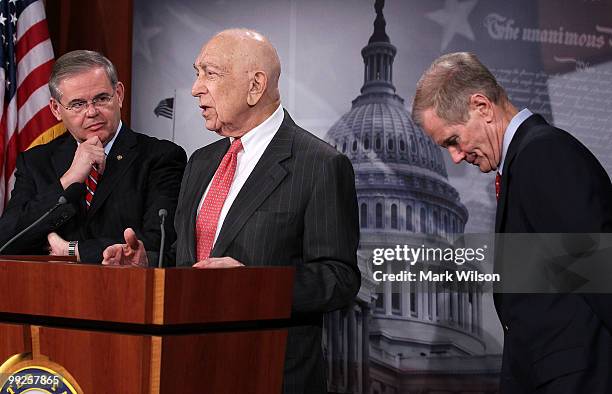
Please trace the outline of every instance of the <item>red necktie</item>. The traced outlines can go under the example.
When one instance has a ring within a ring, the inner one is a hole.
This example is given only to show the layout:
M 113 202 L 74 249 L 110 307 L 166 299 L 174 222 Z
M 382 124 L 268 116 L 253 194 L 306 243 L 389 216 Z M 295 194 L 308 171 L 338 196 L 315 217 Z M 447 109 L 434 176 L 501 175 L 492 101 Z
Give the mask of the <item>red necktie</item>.
M 86 192 L 85 199 L 87 205 L 87 209 L 89 209 L 91 205 L 92 200 L 95 193 L 100 176 L 99 172 L 93 167 L 85 181 L 86 188 Z
M 496 174 L 495 182 L 496 200 L 499 200 L 500 191 L 501 187 L 501 176 L 498 171 Z
M 197 262 L 209 257 L 212 249 L 215 236 L 221 211 L 233 181 L 237 165 L 237 155 L 242 149 L 242 144 L 240 139 L 235 139 L 227 152 L 223 158 L 213 178 L 211 186 L 207 193 L 196 220 L 196 244 Z

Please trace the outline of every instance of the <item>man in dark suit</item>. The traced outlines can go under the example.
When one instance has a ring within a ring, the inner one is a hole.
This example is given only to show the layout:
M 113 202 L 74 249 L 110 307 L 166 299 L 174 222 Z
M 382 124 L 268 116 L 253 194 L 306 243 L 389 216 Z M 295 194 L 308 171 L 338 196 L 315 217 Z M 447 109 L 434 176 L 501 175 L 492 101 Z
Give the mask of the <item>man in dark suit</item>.
M 420 79 L 413 104 L 413 117 L 438 144 L 447 149 L 455 163 L 465 161 L 479 167 L 482 172 L 497 171 L 496 184 L 497 198 L 496 233 L 612 233 L 612 186 L 608 176 L 595 157 L 576 139 L 566 132 L 549 125 L 541 116 L 524 109 L 519 112 L 510 102 L 504 90 L 489 71 L 472 53 L 455 53 L 442 56 L 436 60 Z M 612 393 L 612 306 L 609 296 L 601 294 L 562 294 L 497 293 L 494 300 L 504 331 L 504 350 L 501 375 L 501 393 Z M 525 268 L 524 261 L 509 261 L 518 270 Z M 520 287 L 520 283 L 509 283 L 510 288 Z M 535 249 L 524 250 L 525 255 L 533 254 Z M 505 264 L 501 271 L 514 268 Z M 503 251 L 498 257 L 507 257 Z
M 18 156 L 15 187 L 6 210 L 0 220 L 0 244 L 3 244 L 51 208 L 70 185 L 80 184 L 83 190 L 82 198 L 59 207 L 50 216 L 12 244 L 3 253 L 30 254 L 75 255 L 81 262 L 100 263 L 105 247 L 122 241 L 124 228 L 132 227 L 150 250 L 158 250 L 160 241 L 159 210 L 163 208 L 172 216 L 176 207 L 181 178 L 186 162 L 185 151 L 175 144 L 134 132 L 120 122 L 120 112 L 124 95 L 124 85 L 117 80 L 115 68 L 109 60 L 97 52 L 80 50 L 68 53 L 59 58 L 54 65 L 49 83 L 51 94 L 50 107 L 57 119 L 62 121 L 69 132 L 48 143 L 28 150 Z M 173 240 L 176 234 L 169 228 L 168 237 Z
M 280 64 L 276 51 L 266 38 L 254 31 L 235 29 L 219 33 L 204 45 L 194 65 L 197 77 L 191 92 L 198 99 L 207 128 L 226 138 L 198 150 L 190 159 L 183 178 L 175 222 L 178 239 L 174 247 L 177 265 L 204 268 L 273 265 L 295 266 L 296 270 L 292 316 L 297 325 L 289 330 L 285 362 L 284 393 L 314 394 L 326 392 L 321 342 L 322 313 L 348 306 L 361 286 L 356 254 L 359 234 L 354 175 L 350 161 L 332 147 L 296 125 L 281 105 L 278 87 Z M 105 264 L 146 264 L 147 256 L 141 243 L 130 230 L 126 230 L 126 244 L 113 246 L 105 251 Z

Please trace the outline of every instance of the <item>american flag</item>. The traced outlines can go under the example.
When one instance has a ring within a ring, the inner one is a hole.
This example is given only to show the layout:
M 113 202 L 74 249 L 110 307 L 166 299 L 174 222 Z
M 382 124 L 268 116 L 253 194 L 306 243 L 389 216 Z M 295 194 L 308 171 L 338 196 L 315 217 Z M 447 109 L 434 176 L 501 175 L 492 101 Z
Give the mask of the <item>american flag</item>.
M 46 142 L 63 132 L 63 127 L 53 116 L 48 106 L 50 95 L 47 85 L 54 59 L 53 50 L 48 31 L 43 0 L 0 0 L 0 27 L 2 47 L 0 54 L 0 114 L 0 213 L 2 213 L 14 183 L 14 173 L 17 154 L 39 143 Z
M 170 119 L 174 118 L 173 117 L 173 111 L 174 99 L 172 96 L 171 98 L 167 98 L 160 101 L 157 106 L 154 110 L 154 114 L 158 117 L 161 116 Z

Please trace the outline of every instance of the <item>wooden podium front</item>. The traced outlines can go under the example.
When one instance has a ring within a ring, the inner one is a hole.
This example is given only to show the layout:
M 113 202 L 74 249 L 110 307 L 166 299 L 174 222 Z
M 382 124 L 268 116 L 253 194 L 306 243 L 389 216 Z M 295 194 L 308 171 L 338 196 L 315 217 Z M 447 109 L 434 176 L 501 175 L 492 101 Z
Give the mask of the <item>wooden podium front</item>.
M 219 269 L 199 269 L 183 268 L 151 269 L 74 264 L 63 262 L 41 262 L 24 256 L 11 261 L 0 261 L 0 366 L 6 359 L 22 356 L 41 363 L 50 362 L 62 367 L 64 372 L 76 382 L 77 391 L 88 393 L 258 393 L 281 393 L 288 321 L 291 311 L 294 269 L 287 267 L 262 267 Z M 6 378 L 0 374 L 0 388 Z

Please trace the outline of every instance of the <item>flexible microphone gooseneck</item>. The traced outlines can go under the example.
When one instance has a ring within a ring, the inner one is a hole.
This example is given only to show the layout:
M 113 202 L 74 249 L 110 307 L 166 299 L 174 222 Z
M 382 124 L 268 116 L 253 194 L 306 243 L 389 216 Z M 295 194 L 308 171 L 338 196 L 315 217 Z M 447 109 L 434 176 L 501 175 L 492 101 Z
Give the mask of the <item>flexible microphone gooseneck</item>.
M 69 186 L 59 198 L 56 204 L 47 211 L 44 214 L 31 224 L 13 237 L 0 248 L 0 254 L 12 243 L 41 222 L 59 207 L 69 202 L 72 203 L 78 201 L 83 191 L 83 185 L 79 183 L 74 183 Z
M 163 268 L 163 258 L 165 242 L 165 221 L 167 214 L 167 210 L 163 208 L 159 210 L 158 215 L 160 218 L 160 225 L 161 233 L 160 248 L 158 262 L 158 268 Z

